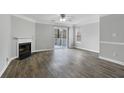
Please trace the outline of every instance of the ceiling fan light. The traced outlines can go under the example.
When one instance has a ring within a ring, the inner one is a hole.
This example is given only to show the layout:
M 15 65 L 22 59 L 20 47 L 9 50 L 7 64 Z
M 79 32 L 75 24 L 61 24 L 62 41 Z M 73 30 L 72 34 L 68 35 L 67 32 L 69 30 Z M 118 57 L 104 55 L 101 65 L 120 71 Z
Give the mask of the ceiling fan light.
M 65 22 L 67 20 L 64 18 L 60 18 L 60 22 Z
M 66 21 L 66 17 L 65 19 L 66 15 L 64 14 L 60 14 L 60 22 L 65 22 Z

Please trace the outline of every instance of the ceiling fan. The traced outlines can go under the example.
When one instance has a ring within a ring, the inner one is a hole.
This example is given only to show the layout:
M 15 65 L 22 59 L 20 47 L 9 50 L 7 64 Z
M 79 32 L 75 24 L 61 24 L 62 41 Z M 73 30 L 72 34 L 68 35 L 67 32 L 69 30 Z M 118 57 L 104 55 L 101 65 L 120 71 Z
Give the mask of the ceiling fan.
M 64 14 L 60 14 L 60 22 L 65 22 L 66 20 L 66 15 Z
M 65 14 L 56 14 L 59 16 L 54 19 L 50 21 L 57 23 L 58 23 L 71 22 L 72 20 L 72 16 Z
M 72 16 L 69 16 L 65 14 L 60 14 L 60 22 L 71 21 L 72 21 L 71 18 L 72 20 Z

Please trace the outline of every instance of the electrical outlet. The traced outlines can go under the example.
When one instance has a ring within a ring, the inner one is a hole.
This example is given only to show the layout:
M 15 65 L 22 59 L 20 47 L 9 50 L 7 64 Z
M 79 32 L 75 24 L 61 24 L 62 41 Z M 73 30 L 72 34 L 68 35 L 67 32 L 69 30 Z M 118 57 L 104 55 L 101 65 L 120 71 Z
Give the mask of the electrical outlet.
M 116 57 L 117 55 L 117 53 L 115 52 L 113 52 L 113 56 Z

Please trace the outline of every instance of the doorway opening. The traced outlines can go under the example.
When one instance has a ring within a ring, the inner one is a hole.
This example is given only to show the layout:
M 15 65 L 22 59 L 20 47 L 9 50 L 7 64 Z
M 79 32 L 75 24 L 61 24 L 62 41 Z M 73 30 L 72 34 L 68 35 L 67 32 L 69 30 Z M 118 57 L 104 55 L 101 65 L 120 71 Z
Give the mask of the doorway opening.
M 68 27 L 54 27 L 54 48 L 57 49 L 64 48 L 68 48 Z

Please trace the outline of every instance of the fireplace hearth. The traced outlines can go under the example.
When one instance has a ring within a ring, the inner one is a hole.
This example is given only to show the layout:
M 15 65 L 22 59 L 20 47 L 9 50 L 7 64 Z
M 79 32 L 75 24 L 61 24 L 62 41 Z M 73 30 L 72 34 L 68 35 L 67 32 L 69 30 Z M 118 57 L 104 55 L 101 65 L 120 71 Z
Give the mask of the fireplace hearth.
M 19 59 L 23 59 L 28 57 L 31 56 L 31 42 L 27 42 L 29 43 L 19 43 Z

